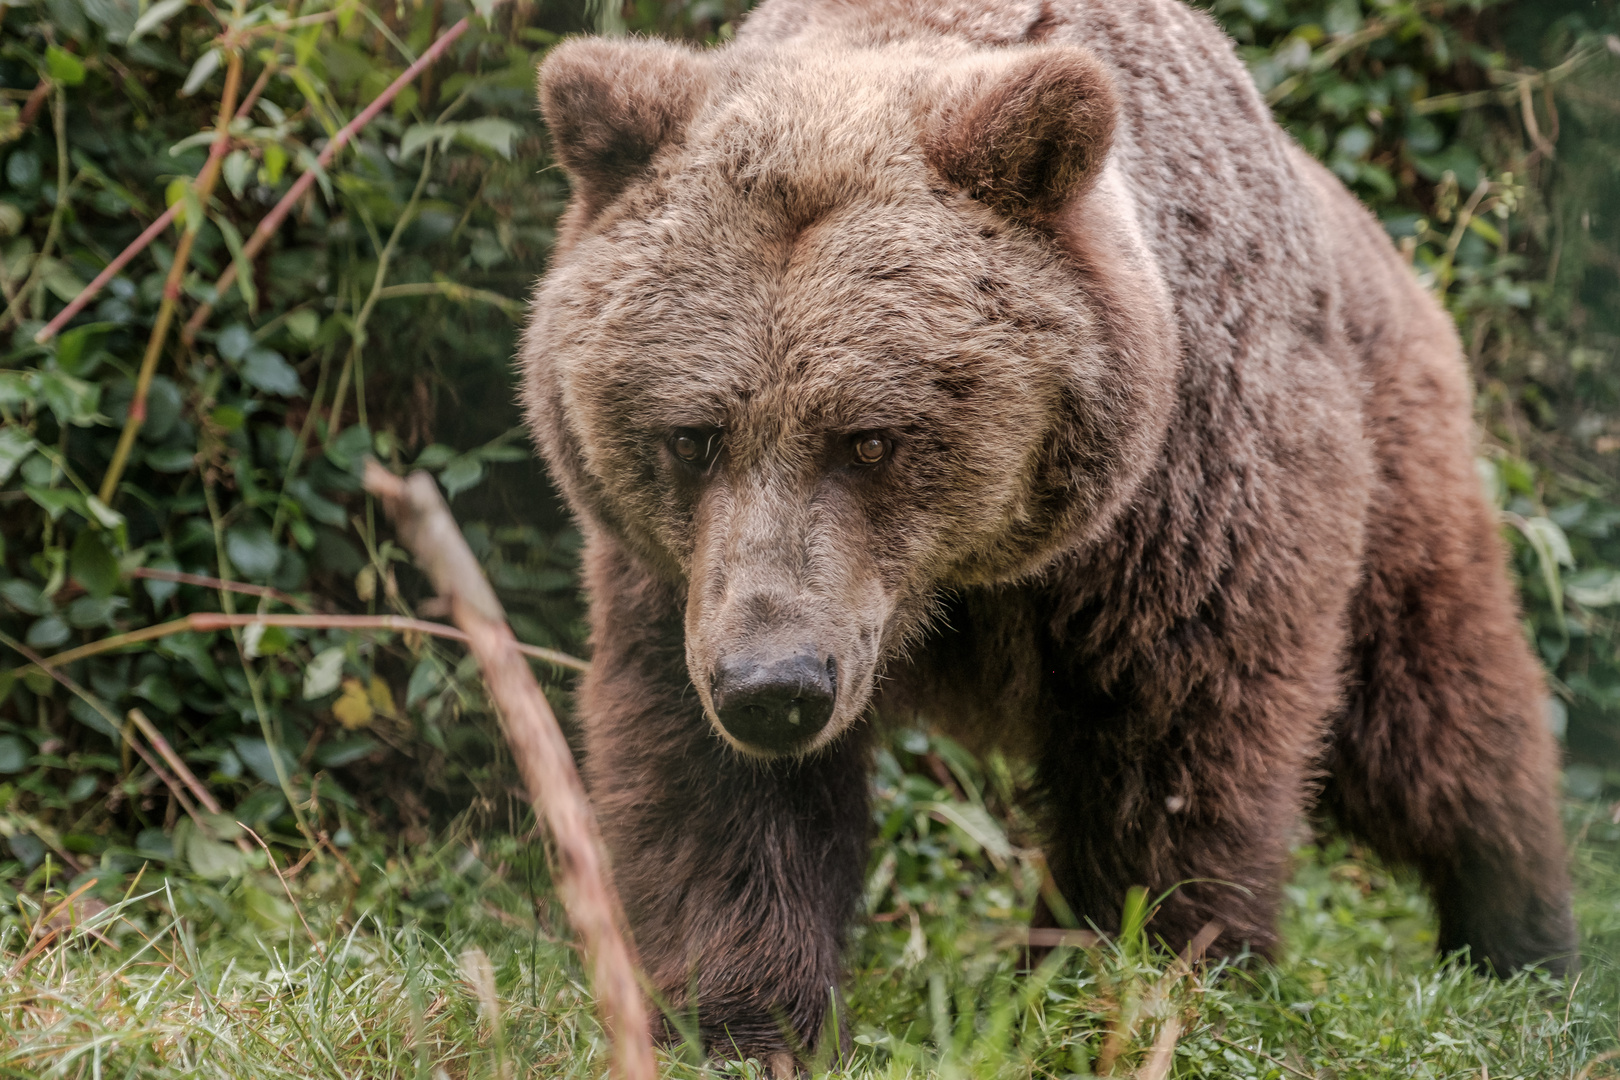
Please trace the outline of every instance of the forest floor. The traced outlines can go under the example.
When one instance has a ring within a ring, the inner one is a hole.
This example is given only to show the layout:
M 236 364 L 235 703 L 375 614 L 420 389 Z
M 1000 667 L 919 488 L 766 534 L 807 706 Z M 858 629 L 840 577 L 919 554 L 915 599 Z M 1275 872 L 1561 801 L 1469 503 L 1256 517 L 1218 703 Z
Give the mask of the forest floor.
M 845 1018 L 855 1036 L 850 1059 L 822 1062 L 815 1072 L 848 1077 L 1063 1077 L 1105 1074 L 1140 1077 L 1602 1079 L 1620 1074 L 1620 811 L 1602 804 L 1568 803 L 1585 965 L 1568 983 L 1532 974 L 1500 982 L 1434 959 L 1432 915 L 1413 880 L 1387 872 L 1337 842 L 1300 848 L 1284 914 L 1285 944 L 1278 960 L 1188 972 L 1135 936 L 1090 950 L 1063 949 L 1035 973 L 1018 973 L 1019 866 L 1002 858 L 967 877 L 908 886 L 855 929 Z M 265 867 L 211 886 L 186 875 L 145 874 L 126 899 L 80 919 L 80 926 L 23 894 L 0 929 L 0 1077 L 216 1077 L 443 1078 L 603 1076 L 607 1057 L 577 960 L 558 919 L 534 845 L 509 837 L 475 842 L 463 834 L 390 856 L 353 847 L 348 862 L 313 862 L 284 883 Z M 675 1050 L 662 1069 L 666 1077 L 759 1076 L 754 1063 L 702 1063 Z M 896 862 L 875 848 L 872 897 L 886 895 Z

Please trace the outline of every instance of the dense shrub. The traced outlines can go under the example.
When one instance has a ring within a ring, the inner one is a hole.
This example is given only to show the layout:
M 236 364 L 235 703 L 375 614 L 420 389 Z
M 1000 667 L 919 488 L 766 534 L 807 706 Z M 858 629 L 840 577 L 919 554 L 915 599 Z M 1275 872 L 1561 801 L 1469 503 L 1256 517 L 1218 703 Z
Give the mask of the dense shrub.
M 716 41 L 729 35 L 742 3 L 516 3 L 479 15 L 456 0 L 370 6 L 345 0 L 219 8 L 176 0 L 41 0 L 0 9 L 0 416 L 1 521 L 0 830 L 11 843 L 0 877 L 16 884 L 62 870 L 111 892 L 145 859 L 224 879 L 242 866 L 234 819 L 294 848 L 385 834 L 413 840 L 435 817 L 471 810 L 478 824 L 522 825 L 498 738 L 459 651 L 406 635 L 279 628 L 177 633 L 66 665 L 73 691 L 24 661 L 206 611 L 412 613 L 424 589 L 357 487 L 362 456 L 434 471 L 528 642 L 579 652 L 583 647 L 573 573 L 577 540 L 518 429 L 510 361 L 523 294 L 542 268 L 566 191 L 532 107 L 533 65 L 562 33 L 619 26 Z M 1568 729 L 1574 784 L 1595 795 L 1620 757 L 1619 525 L 1620 353 L 1620 60 L 1613 4 L 1219 0 L 1214 6 L 1285 125 L 1372 205 L 1456 315 L 1478 379 L 1485 479 L 1498 494 L 1524 583 L 1529 629 L 1555 676 L 1551 718 Z M 334 158 L 253 260 L 243 250 L 262 219 L 350 119 L 464 14 L 473 26 Z M 171 203 L 181 216 L 52 341 L 35 345 L 35 332 Z M 128 714 L 137 709 L 173 744 L 228 814 L 184 807 Z M 128 461 L 114 465 L 174 261 L 185 257 Z M 237 121 L 208 198 L 195 194 L 237 60 L 236 94 L 260 93 Z M 230 267 L 243 267 L 242 286 L 214 290 Z M 255 586 L 235 593 L 198 577 Z

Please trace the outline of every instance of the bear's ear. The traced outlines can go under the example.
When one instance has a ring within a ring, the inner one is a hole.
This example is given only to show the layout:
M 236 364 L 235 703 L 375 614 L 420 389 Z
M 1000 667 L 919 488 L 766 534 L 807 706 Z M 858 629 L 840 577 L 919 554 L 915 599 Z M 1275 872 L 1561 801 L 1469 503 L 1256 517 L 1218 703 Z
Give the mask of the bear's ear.
M 1007 217 L 1035 226 L 1045 226 L 1071 198 L 1080 194 L 1096 180 L 1106 160 L 1119 108 L 1112 80 L 1100 62 L 1087 50 L 1066 46 L 1037 46 L 989 54 L 964 63 L 948 72 L 948 86 L 931 117 L 925 148 L 929 160 L 947 179 Z
M 576 38 L 551 50 L 539 71 L 539 100 L 559 160 L 574 180 L 575 195 L 585 204 L 587 217 L 605 205 L 647 169 L 656 153 L 664 146 L 680 139 L 710 85 L 710 63 L 690 49 L 659 41 Z

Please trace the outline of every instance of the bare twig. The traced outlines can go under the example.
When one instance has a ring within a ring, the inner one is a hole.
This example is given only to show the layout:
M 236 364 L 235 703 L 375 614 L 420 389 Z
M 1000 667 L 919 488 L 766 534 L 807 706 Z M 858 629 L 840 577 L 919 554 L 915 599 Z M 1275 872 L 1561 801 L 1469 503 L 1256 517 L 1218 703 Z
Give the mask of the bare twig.
M 243 262 L 250 264 L 277 230 L 292 208 L 305 194 L 340 150 L 425 69 L 440 57 L 470 26 L 470 17 L 466 17 L 451 27 L 368 106 L 330 139 L 317 157 L 317 166 L 306 169 L 273 208 L 260 222 L 243 246 Z M 190 344 L 212 313 L 212 305 L 202 304 L 186 323 L 182 333 L 182 340 Z M 235 281 L 237 260 L 232 260 L 213 288 L 215 297 L 220 299 Z
M 317 953 L 324 955 L 324 949 L 321 941 L 313 932 L 302 912 L 301 908 L 275 858 L 265 841 L 249 826 L 239 820 L 238 825 L 263 849 L 272 869 L 278 878 L 307 936 Z
M 456 622 L 465 630 L 534 806 L 549 827 L 555 844 L 559 888 L 568 914 L 594 964 L 594 984 L 605 1028 L 613 1039 L 615 1071 L 626 1080 L 653 1080 L 656 1074 L 646 1009 L 633 958 L 621 929 L 622 914 L 592 813 L 567 743 L 546 700 L 518 649 L 501 607 L 430 476 L 422 471 L 402 480 L 371 460 L 365 472 L 365 488 L 380 499 L 406 546 L 442 596 L 450 598 Z
M 458 628 L 430 621 L 399 616 L 301 615 L 194 613 L 179 619 L 116 635 L 35 661 L 46 670 L 117 649 L 183 632 L 209 632 L 258 624 L 293 628 L 373 630 L 420 633 L 465 642 L 469 640 L 468 635 Z M 516 642 L 516 651 L 562 668 L 582 672 L 590 668 L 587 662 L 556 650 Z
M 34 258 L 29 276 L 11 299 L 0 319 L 0 329 L 14 320 L 20 325 L 26 314 L 24 307 L 42 280 L 53 249 L 58 239 L 73 185 L 68 179 L 69 161 L 65 119 L 66 105 L 64 92 L 58 87 L 52 101 L 52 115 L 58 162 L 58 178 L 53 209 L 47 231 L 39 252 Z
M 1412 112 L 1418 114 L 1459 111 L 1492 103 L 1510 106 L 1518 101 L 1522 92 L 1521 86 L 1533 89 L 1551 86 L 1570 76 L 1587 62 L 1602 54 L 1603 48 L 1594 47 L 1578 51 L 1558 65 L 1543 72 L 1492 72 L 1492 79 L 1508 84 L 1494 89 L 1437 95 L 1414 101 L 1410 107 Z
M 213 576 L 143 567 L 138 567 L 125 572 L 131 577 L 198 586 L 248 595 L 276 601 L 291 607 L 310 610 L 312 605 L 298 598 L 269 587 L 233 581 L 228 582 Z
M 526 305 L 522 302 L 488 290 L 478 289 L 447 281 L 398 284 L 382 288 L 375 296 L 378 300 L 429 295 L 438 295 L 457 302 L 478 302 L 496 306 L 509 315 L 519 317 L 526 309 Z

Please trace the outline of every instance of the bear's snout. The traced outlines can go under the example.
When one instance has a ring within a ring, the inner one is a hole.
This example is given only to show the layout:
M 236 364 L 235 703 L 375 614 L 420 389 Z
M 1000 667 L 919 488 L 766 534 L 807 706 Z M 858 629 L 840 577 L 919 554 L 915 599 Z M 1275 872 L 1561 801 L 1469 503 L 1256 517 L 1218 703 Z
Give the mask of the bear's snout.
M 830 657 L 823 660 L 816 651 L 805 646 L 788 655 L 761 657 L 754 655 L 723 658 L 718 664 L 710 689 L 716 715 L 728 734 L 747 747 L 770 753 L 790 753 L 812 741 L 827 724 L 833 713 L 837 690 L 835 661 Z

